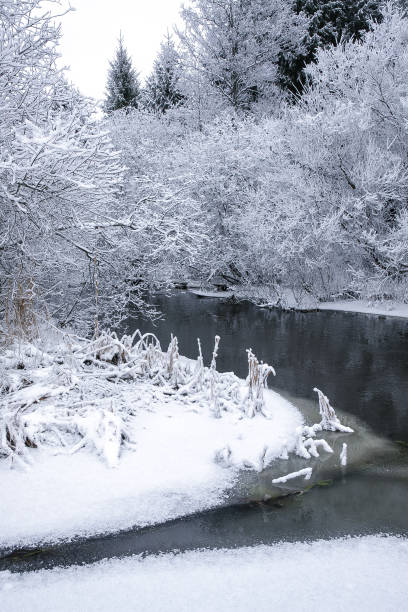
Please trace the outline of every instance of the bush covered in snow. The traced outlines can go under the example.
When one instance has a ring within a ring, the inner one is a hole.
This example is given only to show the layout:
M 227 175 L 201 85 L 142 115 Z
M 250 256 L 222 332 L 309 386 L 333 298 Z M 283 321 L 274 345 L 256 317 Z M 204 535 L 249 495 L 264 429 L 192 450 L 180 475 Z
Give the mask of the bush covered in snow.
M 271 421 L 273 431 L 274 412 L 264 395 L 268 375 L 275 372 L 272 367 L 258 361 L 252 351 L 248 351 L 249 375 L 244 382 L 231 373 L 219 373 L 215 367 L 220 337 L 216 337 L 210 367 L 204 366 L 200 342 L 198 340 L 198 359 L 194 361 L 180 356 L 177 338 L 172 336 L 167 350 L 163 350 L 156 335 L 137 331 L 131 336 L 125 335 L 120 338 L 113 332 L 102 332 L 90 341 L 69 334 L 41 346 L 26 342 L 9 347 L 0 356 L 1 379 L 0 402 L 0 457 L 9 459 L 10 463 L 26 466 L 33 461 L 32 448 L 48 448 L 54 452 L 72 454 L 85 447 L 101 456 L 111 468 L 117 465 L 124 450 L 138 450 L 134 424 L 139 414 L 150 410 L 149 403 L 155 400 L 159 391 L 162 396 L 183 404 L 207 419 L 233 417 L 232 423 L 240 421 L 248 422 L 247 429 L 251 428 L 250 421 L 259 419 Z M 325 430 L 332 431 L 353 432 L 341 424 L 325 396 L 319 391 L 321 422 L 311 427 L 304 425 L 292 432 L 291 439 L 277 443 L 253 432 L 257 459 L 247 460 L 234 457 L 229 444 L 215 452 L 215 461 L 227 467 L 232 465 L 261 471 L 276 457 L 287 458 L 290 451 L 305 459 L 319 456 L 318 448 L 331 453 L 332 449 L 324 439 L 316 440 L 316 433 Z

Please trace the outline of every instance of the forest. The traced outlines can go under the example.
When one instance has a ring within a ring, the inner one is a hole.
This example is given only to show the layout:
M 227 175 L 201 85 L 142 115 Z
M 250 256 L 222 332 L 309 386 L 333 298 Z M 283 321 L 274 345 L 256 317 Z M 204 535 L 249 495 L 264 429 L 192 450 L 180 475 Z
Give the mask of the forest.
M 205 286 L 220 275 L 240 296 L 283 306 L 289 289 L 297 306 L 310 297 L 317 302 L 345 298 L 408 301 L 407 121 L 408 117 L 408 22 L 403 5 L 372 0 L 298 0 L 292 4 L 282 0 L 195 0 L 182 9 L 182 26 L 165 37 L 149 77 L 142 83 L 121 36 L 110 66 L 103 109 L 74 88 L 57 62 L 60 31 L 58 2 L 4 0 L 1 4 L 0 91 L 1 108 L 0 313 L 7 327 L 30 327 L 37 320 L 53 320 L 59 326 L 93 330 L 97 318 L 115 324 L 132 304 L 149 317 L 156 313 L 146 297 L 148 291 L 168 288 L 176 280 L 193 279 Z

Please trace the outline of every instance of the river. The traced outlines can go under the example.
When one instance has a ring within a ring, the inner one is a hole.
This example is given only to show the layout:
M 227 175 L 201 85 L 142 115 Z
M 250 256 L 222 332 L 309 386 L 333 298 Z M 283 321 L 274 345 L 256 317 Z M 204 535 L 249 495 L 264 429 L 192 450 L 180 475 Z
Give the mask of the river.
M 352 443 L 358 460 L 341 472 L 327 469 L 308 491 L 265 502 L 254 494 L 242 500 L 238 496 L 223 507 L 153 527 L 64 544 L 43 550 L 20 552 L 0 561 L 0 568 L 16 571 L 92 562 L 102 558 L 140 553 L 148 554 L 196 548 L 233 547 L 286 540 L 293 541 L 377 533 L 408 534 L 408 320 L 342 312 L 285 312 L 260 309 L 249 303 L 232 303 L 222 299 L 200 298 L 188 292 L 176 291 L 170 296 L 156 295 L 153 300 L 166 317 L 154 324 L 130 316 L 123 328 L 128 334 L 138 328 L 156 333 L 165 349 L 172 332 L 179 338 L 180 353 L 193 358 L 197 357 L 197 337 L 201 339 L 205 361 L 209 364 L 215 334 L 220 335 L 221 341 L 217 367 L 221 371 L 232 371 L 244 378 L 247 372 L 246 348 L 251 348 L 260 359 L 274 366 L 277 375 L 271 382 L 274 388 L 295 403 L 304 413 L 317 415 L 317 400 L 312 387 L 322 388 L 334 406 L 351 419 L 357 433 Z M 262 476 L 253 476 L 248 490 L 254 491 L 268 479 L 267 471 Z

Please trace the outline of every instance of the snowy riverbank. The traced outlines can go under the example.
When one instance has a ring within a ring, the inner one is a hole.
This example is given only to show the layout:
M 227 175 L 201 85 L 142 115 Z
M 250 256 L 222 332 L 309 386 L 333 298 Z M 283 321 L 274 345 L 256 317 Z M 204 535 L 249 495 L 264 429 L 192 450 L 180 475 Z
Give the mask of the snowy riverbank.
M 296 409 L 272 391 L 267 391 L 267 404 L 274 416 L 268 420 L 259 415 L 251 419 L 239 419 L 229 413 L 219 420 L 187 402 L 168 399 L 158 390 L 142 384 L 134 386 L 127 399 L 140 410 L 134 418 L 132 433 L 136 443 L 136 451 L 123 451 L 117 466 L 111 470 L 89 447 L 73 455 L 53 455 L 49 449 L 40 451 L 33 449 L 30 453 L 34 463 L 29 470 L 16 469 L 10 470 L 6 462 L 0 462 L 0 473 L 3 489 L 0 511 L 0 547 L 22 545 L 73 537 L 77 535 L 86 536 L 157 523 L 221 504 L 228 490 L 233 486 L 239 464 L 259 461 L 259 455 L 265 444 L 269 444 L 271 459 L 282 452 L 284 440 L 293 449 L 295 428 L 302 424 L 302 417 Z M 216 451 L 227 446 L 231 448 L 236 465 L 227 468 L 214 461 Z
M 232 287 L 227 291 L 196 290 L 193 285 L 188 285 L 190 292 L 201 298 L 229 299 L 233 298 L 253 301 L 258 307 L 269 309 L 298 310 L 306 312 L 311 311 L 336 311 L 408 318 L 408 304 L 394 300 L 377 300 L 359 299 L 337 300 L 322 302 L 307 294 L 296 294 L 290 289 L 282 290 L 278 295 L 267 287 L 250 287 L 243 290 L 240 286 Z
M 364 300 L 342 300 L 340 301 L 318 303 L 318 309 L 321 310 L 348 312 L 397 317 L 408 318 L 408 304 L 392 301 L 387 301 L 379 302 Z
M 249 293 L 249 298 L 253 300 L 259 307 L 272 309 L 276 308 L 286 310 L 299 310 L 303 312 L 314 311 L 335 311 L 357 313 L 385 316 L 408 318 L 408 304 L 394 300 L 382 300 L 382 301 L 362 299 L 337 300 L 324 302 L 320 302 L 316 299 L 306 294 L 300 295 L 296 295 L 289 289 L 282 292 L 279 297 L 272 299 L 266 299 L 262 294 L 262 290 L 257 289 L 254 293 L 254 297 Z M 268 291 L 264 290 L 267 296 Z
M 236 612 L 254 610 L 261 612 L 276 609 L 280 611 L 305 610 L 341 612 L 347 610 L 392 612 L 405 609 L 407 594 L 406 576 L 408 569 L 408 540 L 402 538 L 373 536 L 309 543 L 284 543 L 273 546 L 261 546 L 231 550 L 193 551 L 180 554 L 169 554 L 144 558 L 140 556 L 105 561 L 92 565 L 40 571 L 23 574 L 0 573 L 0 595 L 4 608 L 11 612 L 54 610 L 63 611 L 82 610 L 102 612 L 116 610 L 209 612 L 215 610 Z
M 0 507 L 0 548 L 6 549 L 154 524 L 222 504 L 241 470 L 261 471 L 278 458 L 285 460 L 291 454 L 302 458 L 305 470 L 309 459 L 332 450 L 325 441 L 315 439 L 321 430 L 351 432 L 340 424 L 325 397 L 319 392 L 321 423 L 309 427 L 304 425 L 302 415 L 292 404 L 264 386 L 272 367 L 258 362 L 252 352 L 248 351 L 249 375 L 245 382 L 231 373 L 219 373 L 216 369 L 218 337 L 210 367 L 204 367 L 200 350 L 197 362 L 178 355 L 177 339 L 173 337 L 167 351 L 163 351 L 154 335 L 137 333 L 131 338 L 105 334 L 93 341 L 78 341 L 69 336 L 62 342 L 43 345 L 25 343 L 3 352 L 0 361 L 3 378 L 0 412 L 0 475 L 2 483 L 2 497 Z M 311 468 L 307 469 L 303 476 L 310 477 Z

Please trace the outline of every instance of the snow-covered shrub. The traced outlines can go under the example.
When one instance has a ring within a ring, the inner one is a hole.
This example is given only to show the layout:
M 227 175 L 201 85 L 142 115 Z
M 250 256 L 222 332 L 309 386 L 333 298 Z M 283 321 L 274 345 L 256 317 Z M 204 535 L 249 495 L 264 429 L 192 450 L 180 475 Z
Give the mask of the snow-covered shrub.
M 322 439 L 316 439 L 317 432 L 328 431 L 346 433 L 353 433 L 353 429 L 342 424 L 336 414 L 327 397 L 319 390 L 315 387 L 314 391 L 318 393 L 319 401 L 319 412 L 321 417 L 321 421 L 311 426 L 306 425 L 298 427 L 296 430 L 295 454 L 302 458 L 307 459 L 319 457 L 319 447 L 328 453 L 333 453 L 333 450 L 326 440 Z
M 3 383 L 0 389 L 0 458 L 7 459 L 10 463 L 28 467 L 35 453 L 49 449 L 53 452 L 70 454 L 86 448 L 100 456 L 111 468 L 116 466 L 124 449 L 137 450 L 137 419 L 139 412 L 150 411 L 152 402 L 162 410 L 170 398 L 190 410 L 217 418 L 221 428 L 226 424 L 248 423 L 249 429 L 261 427 L 264 418 L 273 423 L 274 415 L 269 398 L 264 395 L 267 377 L 274 369 L 258 361 L 252 352 L 248 350 L 249 374 L 246 383 L 230 372 L 220 373 L 215 368 L 220 339 L 216 337 L 210 367 L 204 366 L 200 342 L 197 362 L 179 355 L 177 338 L 172 336 L 168 350 L 163 351 L 155 334 L 137 332 L 119 338 L 115 332 L 102 331 L 99 337 L 89 340 L 66 334 L 38 347 L 23 341 L 0 353 L 0 372 Z M 278 447 L 278 454 L 283 461 L 293 452 L 305 459 L 319 456 L 319 450 L 333 452 L 326 440 L 316 440 L 316 433 L 325 430 L 347 432 L 353 431 L 341 425 L 327 399 L 322 395 L 321 422 L 311 426 L 302 425 Z M 262 437 L 259 452 L 252 453 L 250 460 L 237 454 L 232 440 L 221 448 L 215 454 L 215 460 L 223 466 L 262 471 L 277 457 L 275 445 Z
M 22 463 L 29 461 L 28 447 L 50 446 L 59 448 L 61 452 L 73 453 L 86 446 L 100 454 L 111 467 L 117 465 L 122 447 L 133 447 L 132 432 L 133 404 L 123 398 L 132 390 L 128 382 L 144 382 L 149 388 L 162 387 L 170 395 L 185 395 L 207 401 L 214 416 L 221 416 L 220 409 L 240 412 L 239 396 L 236 391 L 238 378 L 231 374 L 219 374 L 216 370 L 216 356 L 220 338 L 216 337 L 214 352 L 210 368 L 204 368 L 200 344 L 197 364 L 179 356 L 177 338 L 172 336 L 168 350 L 164 353 L 156 336 L 150 333 L 143 334 L 138 330 L 131 336 L 125 335 L 120 339 L 115 332 L 102 331 L 98 337 L 88 341 L 69 337 L 40 352 L 31 345 L 23 344 L 21 348 L 8 349 L 0 359 L 0 367 L 4 375 L 0 392 L 0 455 Z M 15 354 L 18 350 L 24 359 L 24 369 L 18 369 L 22 357 Z
M 348 427 L 341 424 L 336 414 L 334 409 L 331 405 L 327 397 L 318 389 L 314 387 L 314 391 L 318 394 L 319 402 L 319 410 L 321 417 L 321 421 L 319 425 L 319 430 L 332 431 L 337 431 L 347 433 L 351 433 L 354 431 Z
M 166 363 L 167 377 L 171 380 L 176 387 L 178 383 L 178 369 L 179 365 L 178 363 L 179 357 L 178 342 L 177 337 L 172 336 L 167 352 L 167 365 Z
M 219 377 L 216 368 L 216 359 L 218 354 L 218 350 L 220 338 L 217 334 L 215 337 L 214 348 L 213 350 L 209 373 L 210 377 L 210 386 L 209 390 L 210 396 L 211 408 L 213 413 L 216 418 L 220 418 L 220 413 L 218 379 Z
M 31 459 L 29 454 L 27 448 L 36 446 L 35 442 L 27 435 L 26 428 L 21 413 L 17 410 L 8 410 L 7 405 L 2 407 L 0 418 L 0 456 L 11 457 L 16 463 L 24 466 L 25 462 L 30 463 Z
M 252 349 L 247 349 L 248 359 L 248 375 L 247 379 L 248 389 L 248 393 L 243 405 L 247 416 L 252 417 L 257 413 L 264 413 L 265 404 L 264 403 L 263 391 L 267 384 L 267 379 L 270 374 L 276 375 L 275 371 L 273 367 L 258 361 L 255 355 L 253 354 Z

